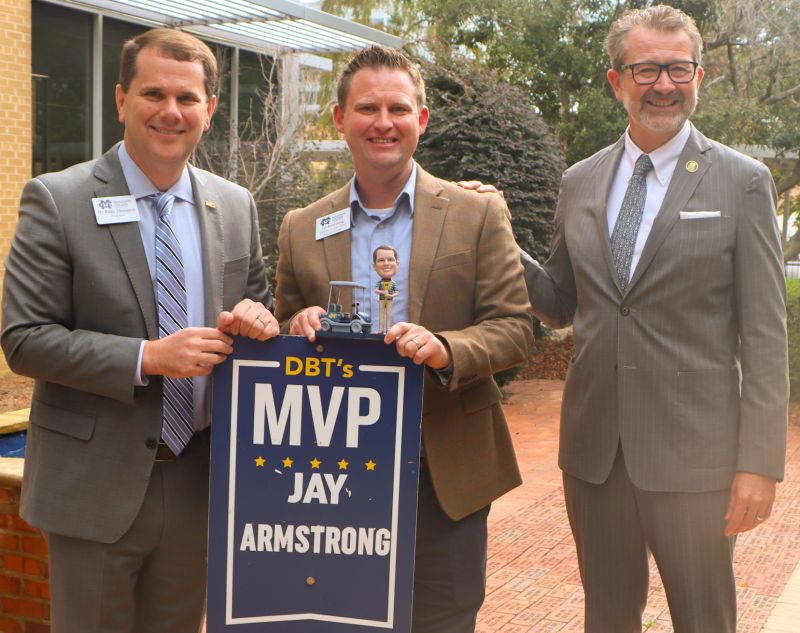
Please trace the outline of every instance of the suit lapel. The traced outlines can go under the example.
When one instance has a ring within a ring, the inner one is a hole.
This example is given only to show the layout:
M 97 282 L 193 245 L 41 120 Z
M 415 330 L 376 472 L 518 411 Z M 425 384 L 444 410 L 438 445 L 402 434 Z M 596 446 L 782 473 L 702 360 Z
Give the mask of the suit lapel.
M 600 157 L 592 169 L 597 175 L 597 184 L 595 202 L 593 213 L 598 233 L 602 238 L 602 250 L 609 274 L 615 285 L 619 288 L 619 283 L 611 250 L 607 210 L 608 198 L 625 148 L 624 135 L 605 154 Z M 589 195 L 594 195 L 590 190 Z
M 328 272 L 330 280 L 352 280 L 351 249 L 351 230 L 346 230 L 327 237 L 322 240 Z M 350 183 L 331 196 L 329 208 L 319 215 L 318 218 L 343 209 L 349 208 L 349 199 Z
M 223 308 L 224 234 L 222 215 L 225 211 L 225 202 L 213 188 L 209 187 L 205 177 L 202 173 L 190 166 L 189 169 L 202 244 L 204 287 L 204 309 L 206 326 L 212 327 L 216 325 L 217 317 Z
M 422 302 L 426 294 L 431 269 L 438 249 L 449 204 L 449 199 L 441 197 L 442 186 L 431 176 L 417 165 L 418 171 L 415 196 L 412 236 L 412 248 L 409 275 L 409 287 L 408 318 L 411 323 L 419 323 L 421 318 Z
M 692 127 L 689 138 L 678 160 L 661 208 L 656 216 L 652 228 L 646 241 L 641 256 L 628 287 L 629 293 L 647 269 L 664 240 L 680 217 L 680 212 L 686 205 L 711 164 L 710 160 L 705 153 L 710 149 L 710 145 L 704 137 Z M 686 164 L 693 160 L 698 168 L 691 172 Z
M 138 221 L 116 224 L 108 224 L 108 229 L 117 249 L 138 301 L 144 319 L 148 338 L 158 338 L 156 308 L 153 284 L 142 241 Z M 104 197 L 130 195 L 117 155 L 117 149 L 115 148 L 105 154 L 96 164 L 94 174 L 99 183 L 94 193 L 96 197 Z

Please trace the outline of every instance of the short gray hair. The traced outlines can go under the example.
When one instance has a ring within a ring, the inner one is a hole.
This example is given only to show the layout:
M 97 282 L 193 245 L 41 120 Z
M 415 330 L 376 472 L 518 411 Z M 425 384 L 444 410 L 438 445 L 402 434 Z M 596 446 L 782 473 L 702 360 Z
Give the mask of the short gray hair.
M 674 32 L 683 30 L 688 34 L 692 44 L 694 61 L 701 63 L 703 43 L 701 35 L 693 18 L 682 11 L 673 7 L 662 4 L 641 9 L 628 10 L 612 24 L 605 40 L 605 44 L 612 68 L 619 70 L 624 63 L 626 37 L 634 28 L 643 27 L 659 31 Z

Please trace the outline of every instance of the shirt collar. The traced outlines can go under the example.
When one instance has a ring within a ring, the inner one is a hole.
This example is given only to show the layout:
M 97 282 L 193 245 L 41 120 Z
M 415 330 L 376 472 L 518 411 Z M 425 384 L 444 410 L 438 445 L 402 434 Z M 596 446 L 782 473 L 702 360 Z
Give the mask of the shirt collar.
M 664 144 L 648 154 L 653 164 L 654 175 L 662 185 L 669 180 L 679 157 L 690 135 L 691 125 L 687 119 L 679 132 Z M 636 161 L 643 152 L 630 137 L 630 128 L 628 127 L 625 136 L 625 156 L 630 165 L 631 172 Z
M 413 217 L 416 184 L 417 166 L 416 162 L 412 160 L 412 170 L 410 175 L 404 186 L 391 207 L 396 210 L 404 196 L 408 202 L 410 213 Z M 351 179 L 350 185 L 349 200 L 351 211 L 351 217 L 354 222 L 356 219 L 355 210 L 358 208 L 365 209 L 358 193 L 356 185 L 356 176 Z
M 159 193 L 158 189 L 146 176 L 130 156 L 123 142 L 119 144 L 118 155 L 123 173 L 131 195 L 138 200 Z M 187 166 L 184 166 L 181 176 L 175 184 L 166 191 L 182 201 L 194 204 L 194 196 Z

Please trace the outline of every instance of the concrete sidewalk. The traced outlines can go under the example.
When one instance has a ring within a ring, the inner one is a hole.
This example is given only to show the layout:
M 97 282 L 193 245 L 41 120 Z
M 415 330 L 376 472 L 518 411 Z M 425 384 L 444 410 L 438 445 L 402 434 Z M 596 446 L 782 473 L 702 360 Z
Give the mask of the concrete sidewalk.
M 561 475 L 557 465 L 558 426 L 562 385 L 560 381 L 533 380 L 514 382 L 505 389 L 510 398 L 505 406 L 525 483 L 495 503 L 489 518 L 490 536 L 486 601 L 479 617 L 477 633 L 583 633 L 583 599 L 574 548 L 562 499 Z M 790 427 L 786 480 L 780 485 L 772 517 L 761 527 L 740 537 L 737 543 L 735 556 L 739 620 L 737 633 L 800 633 L 800 454 L 800 427 Z M 654 564 L 652 564 L 650 592 L 643 629 L 649 633 L 673 631 L 663 589 Z

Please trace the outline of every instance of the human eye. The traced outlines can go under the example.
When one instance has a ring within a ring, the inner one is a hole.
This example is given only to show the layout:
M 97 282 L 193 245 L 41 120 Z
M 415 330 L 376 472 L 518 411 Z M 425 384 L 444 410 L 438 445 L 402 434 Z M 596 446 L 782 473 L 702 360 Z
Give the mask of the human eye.
M 688 63 L 681 62 L 677 63 L 669 64 L 668 70 L 671 77 L 675 80 L 684 80 L 690 77 L 693 72 L 693 65 Z
M 656 64 L 641 63 L 643 64 L 637 64 L 632 67 L 633 74 L 639 79 L 646 80 L 653 80 L 659 75 L 660 67 Z

